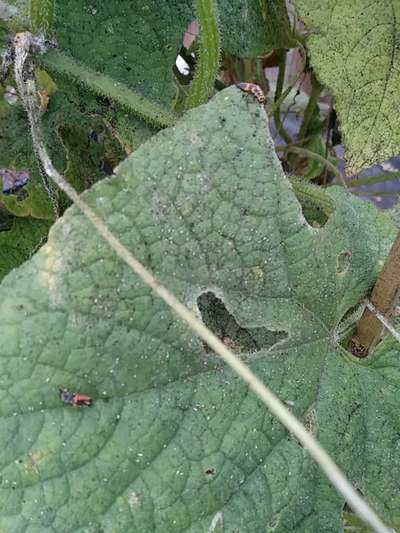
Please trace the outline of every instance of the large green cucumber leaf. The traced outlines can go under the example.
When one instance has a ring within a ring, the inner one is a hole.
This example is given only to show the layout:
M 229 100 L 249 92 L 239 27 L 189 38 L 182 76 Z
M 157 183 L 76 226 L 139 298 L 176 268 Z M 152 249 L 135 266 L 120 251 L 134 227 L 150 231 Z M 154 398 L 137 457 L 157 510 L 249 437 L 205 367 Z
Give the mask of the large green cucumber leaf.
M 0 528 L 7 531 L 74 532 L 205 532 L 219 512 L 227 531 L 340 531 L 343 502 L 305 451 L 236 376 L 195 337 L 109 249 L 74 206 L 51 229 L 47 244 L 28 262 L 9 274 L 1 285 L 0 429 L 1 445 Z M 223 338 L 308 426 L 382 515 L 390 521 L 397 517 L 400 501 L 396 487 L 400 475 L 398 398 L 399 362 L 396 350 L 360 364 L 338 345 L 337 328 L 342 316 L 362 298 L 375 280 L 395 234 L 392 224 L 374 208 L 338 189 L 331 192 L 336 209 L 322 229 L 310 228 L 274 153 L 264 111 L 253 98 L 232 87 L 218 94 L 210 103 L 188 113 L 176 126 L 156 134 L 118 167 L 117 176 L 98 183 L 83 196 L 136 256 Z M 63 387 L 93 396 L 92 408 L 74 408 L 60 403 L 57 390 Z
M 307 43 L 311 58 L 311 63 L 317 75 L 333 94 L 346 150 L 347 170 L 349 174 L 356 172 L 377 162 L 382 161 L 400 152 L 400 118 L 396 111 L 400 104 L 400 98 L 398 88 L 400 81 L 400 56 L 397 44 L 400 34 L 400 3 L 387 0 L 380 0 L 375 2 L 338 0 L 296 0 L 295 4 L 299 14 L 310 32 Z

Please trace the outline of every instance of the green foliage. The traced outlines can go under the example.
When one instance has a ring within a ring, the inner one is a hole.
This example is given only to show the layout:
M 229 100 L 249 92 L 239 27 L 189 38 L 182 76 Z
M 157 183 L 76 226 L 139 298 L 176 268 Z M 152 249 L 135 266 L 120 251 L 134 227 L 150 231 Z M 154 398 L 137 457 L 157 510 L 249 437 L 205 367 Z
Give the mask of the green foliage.
M 33 33 L 38 34 L 42 33 L 46 35 L 50 34 L 52 29 L 53 24 L 54 12 L 54 0 L 30 0 L 29 4 L 30 10 L 29 16 L 31 25 L 31 29 Z
M 1 126 L 0 147 L 0 168 L 28 172 L 30 176 L 28 184 L 20 191 L 14 194 L 0 194 L 1 207 L 16 217 L 29 217 L 26 222 L 9 219 L 7 225 L 10 229 L 2 235 L 4 243 L 4 251 L 0 258 L 0 273 L 3 277 L 10 268 L 17 266 L 30 256 L 28 248 L 32 245 L 31 254 L 36 249 L 40 241 L 45 241 L 50 224 L 31 219 L 42 219 L 52 221 L 54 217 L 53 209 L 42 183 L 42 179 L 33 149 L 29 126 L 24 109 L 19 101 L 9 104 L 5 98 L 6 88 L 2 88 L 0 96 L 0 122 Z M 113 168 L 125 157 L 125 152 L 102 118 L 87 114 L 83 115 L 79 108 L 79 96 L 75 101 L 73 91 L 67 99 L 44 70 L 37 70 L 38 88 L 48 100 L 47 108 L 43 110 L 42 120 L 47 144 L 54 162 L 78 191 L 82 191 L 105 176 L 103 168 Z M 59 201 L 64 209 L 69 204 L 61 194 Z M 91 140 L 90 133 L 95 131 L 96 141 Z M 32 232 L 32 239 L 26 238 L 30 227 Z M 6 84 L 14 82 L 9 78 Z M 6 251 L 11 254 L 8 260 Z
M 316 159 L 308 158 L 302 166 L 303 176 L 304 180 L 311 180 L 321 175 L 325 169 L 325 165 L 321 161 Z M 309 140 L 310 141 L 304 143 L 303 147 L 307 150 L 311 151 L 319 155 L 325 159 L 326 152 L 326 146 L 322 139 L 320 135 L 316 135 Z M 297 157 L 298 160 L 302 158 Z M 297 155 L 293 154 L 295 157 Z
M 152 126 L 164 127 L 172 125 L 177 119 L 172 112 L 158 104 L 148 99 L 124 85 L 107 76 L 91 70 L 86 66 L 77 62 L 72 58 L 59 51 L 51 51 L 46 54 L 41 61 L 43 66 L 50 72 L 63 76 L 66 80 L 73 81 L 83 84 L 90 90 L 105 98 L 109 98 L 151 124 Z
M 0 218 L 0 280 L 10 271 L 31 257 L 33 253 L 46 241 L 50 222 L 29 218 L 19 218 L 7 216 L 3 213 Z
M 195 17 L 191 0 L 179 2 L 108 2 L 94 4 L 88 0 L 74 0 L 70 2 L 55 2 L 51 0 L 11 0 L 0 5 L 1 38 L 5 44 L 11 32 L 27 29 L 55 40 L 58 48 L 40 57 L 42 69 L 36 70 L 41 99 L 45 102 L 43 121 L 48 149 L 57 168 L 64 172 L 79 192 L 105 175 L 100 172 L 103 167 L 111 168 L 161 128 L 171 125 L 178 119 L 172 109 L 176 96 L 176 83 L 172 68 L 188 24 Z M 28 171 L 32 179 L 21 194 L 8 196 L 0 195 L 0 201 L 14 216 L 53 219 L 53 208 L 45 191 L 32 147 L 29 130 L 24 111 L 19 104 L 12 106 L 3 100 L 0 111 L 0 126 L 4 134 L 0 140 L 2 150 L 1 167 Z M 217 74 L 220 47 L 215 7 L 213 17 L 207 17 L 207 4 L 202 11 L 200 2 L 198 8 L 202 26 L 209 29 L 202 33 L 203 45 L 198 64 L 190 105 L 204 101 L 212 88 Z M 249 17 L 241 28 L 241 39 L 259 51 L 265 44 L 265 33 L 258 24 L 256 33 Z M 221 3 L 226 48 L 232 51 L 231 31 L 235 22 L 231 9 L 240 9 L 239 5 Z M 107 129 L 106 140 L 96 147 L 87 137 L 90 132 L 99 128 L 99 120 Z M 250 13 L 265 18 L 266 5 L 254 1 L 249 3 Z M 59 201 L 64 209 L 69 204 L 61 193 Z M 6 82 L 13 84 L 11 76 Z
M 28 262 L 8 275 L 2 283 L 0 382 L 3 395 L 0 405 L 1 528 L 7 531 L 140 531 L 207 531 L 219 511 L 228 531 L 340 531 L 343 502 L 302 448 L 247 389 L 173 314 L 104 244 L 76 208 L 72 208 L 52 227 L 47 244 Z M 95 185 L 84 197 L 122 240 L 186 305 L 198 310 L 198 298 L 211 291 L 221 302 L 218 308 L 245 332 L 257 342 L 248 352 L 234 338 L 227 339 L 258 374 L 307 425 L 376 508 L 389 522 L 397 513 L 400 463 L 397 451 L 398 420 L 399 354 L 396 346 L 382 347 L 367 363 L 357 363 L 338 345 L 337 328 L 342 317 L 363 297 L 372 284 L 394 237 L 394 227 L 373 207 L 336 188 L 329 191 L 335 208 L 322 230 L 309 227 L 275 155 L 264 110 L 233 87 L 220 93 L 208 104 L 191 111 L 175 127 L 155 135 L 119 166 L 117 177 Z M 62 405 L 57 395 L 60 386 L 92 395 L 92 408 L 74 408 Z
M 131 250 L 280 396 L 318 439 L 387 522 L 398 526 L 400 460 L 397 453 L 398 431 L 399 349 L 391 340 L 385 340 L 366 362 L 355 361 L 342 347 L 362 309 L 359 304 L 372 286 L 396 232 L 389 219 L 336 187 L 326 191 L 298 179 L 287 180 L 274 154 L 263 107 L 234 88 L 219 94 L 206 106 L 188 112 L 180 122 L 172 110 L 178 94 L 172 69 L 188 23 L 195 17 L 192 1 L 166 2 L 16 0 L 0 3 L 0 16 L 14 32 L 24 28 L 56 38 L 58 48 L 35 60 L 44 68 L 36 70 L 46 143 L 55 165 L 80 193 L 117 167 L 117 176 L 94 186 L 84 197 Z M 42 185 L 25 115 L 20 103 L 8 104 L 2 90 L 0 108 L 0 168 L 29 171 L 32 179 L 19 195 L 0 195 L 0 277 L 30 258 L 23 266 L 9 274 L 1 285 L 0 414 L 0 531 L 139 531 L 334 531 L 361 527 L 302 448 L 222 363 L 114 256 L 74 207 L 68 210 L 50 232 L 48 243 L 33 256 L 45 239 L 54 214 Z M 396 5 L 391 13 L 379 4 L 297 0 L 297 9 L 309 28 L 308 46 L 318 79 L 332 88 L 348 154 L 350 171 L 399 152 L 398 120 L 391 110 L 397 103 Z M 264 79 L 262 56 L 275 48 L 281 60 L 279 102 L 284 91 L 286 47 L 299 45 L 290 27 L 284 0 L 195 0 L 201 35 L 196 43 L 196 69 L 188 101 L 193 108 L 208 98 L 217 78 L 220 48 L 244 67 L 246 81 Z M 302 171 L 309 180 L 321 174 L 327 163 L 318 103 L 323 86 L 315 79 L 300 132 L 301 147 L 286 146 L 287 161 L 302 161 L 310 151 L 317 154 Z M 65 407 L 57 397 L 60 386 L 92 395 L 91 409 Z M 279 130 L 280 105 L 275 106 L 275 118 Z M 69 204 L 60 193 L 62 208 Z M 117 166 L 134 149 L 135 154 Z M 156 135 L 158 129 L 176 125 Z
M 322 188 L 307 182 L 303 179 L 291 178 L 291 181 L 295 194 L 301 205 L 305 216 L 309 223 L 317 222 L 320 224 L 324 224 L 332 213 L 333 213 L 334 207 L 332 199 Z
M 347 169 L 349 174 L 398 154 L 400 150 L 400 117 L 394 110 L 399 108 L 400 100 L 398 88 L 400 80 L 400 56 L 397 44 L 399 37 L 400 4 L 396 2 L 388 3 L 383 0 L 369 3 L 362 0 L 351 2 L 344 0 L 335 1 L 327 0 L 296 0 L 295 4 L 299 14 L 310 31 L 307 41 L 311 64 L 320 80 L 332 91 L 346 149 Z
M 286 48 L 295 46 L 296 44 L 290 29 L 289 20 L 284 0 L 218 0 L 220 14 L 223 50 L 231 54 L 242 58 L 259 56 L 269 53 L 275 48 Z
M 0 194 L 0 200 L 9 211 L 18 216 L 31 216 L 35 218 L 53 219 L 53 210 L 48 197 L 42 186 L 42 181 L 33 151 L 29 127 L 23 107 L 19 103 L 11 105 L 4 100 L 4 88 L 0 92 L 0 121 L 1 125 L 0 148 L 0 168 L 14 169 L 18 171 L 27 170 L 31 177 L 29 184 L 25 187 L 22 195 L 6 195 Z
M 57 167 L 62 171 L 66 171 L 66 175 L 80 192 L 104 176 L 100 169 L 105 161 L 110 161 L 111 169 L 124 158 L 124 152 L 115 138 L 108 133 L 101 118 L 88 117 L 82 115 L 73 99 L 73 93 L 67 101 L 64 93 L 59 91 L 43 72 L 39 72 L 42 82 L 50 93 L 48 107 L 42 116 L 48 147 Z M 0 168 L 10 168 L 18 171 L 27 170 L 32 178 L 20 194 L 6 195 L 0 193 L 0 200 L 9 212 L 17 216 L 27 216 L 44 219 L 53 219 L 54 215 L 51 203 L 43 187 L 41 177 L 32 145 L 29 126 L 24 109 L 19 102 L 10 106 L 3 98 L 0 104 L 0 120 L 3 125 L 2 134 L 0 138 Z M 89 133 L 95 129 L 99 133 L 97 142 L 90 142 Z
M 198 56 L 195 75 L 190 88 L 186 102 L 186 107 L 189 108 L 195 107 L 207 101 L 214 87 L 214 83 L 218 73 L 220 58 L 220 40 L 218 24 L 218 17 L 217 6 L 215 0 L 196 0 L 195 2 L 197 19 L 200 27 L 200 37 L 198 47 Z
M 189 0 L 176 2 L 153 0 L 143 2 L 139 0 L 114 2 L 98 2 L 94 3 L 90 0 L 72 0 L 55 3 L 54 34 L 61 50 L 69 54 L 79 63 L 87 67 L 89 71 L 111 78 L 147 98 L 170 108 L 175 96 L 175 87 L 172 69 L 183 38 L 184 32 L 192 17 L 192 6 Z

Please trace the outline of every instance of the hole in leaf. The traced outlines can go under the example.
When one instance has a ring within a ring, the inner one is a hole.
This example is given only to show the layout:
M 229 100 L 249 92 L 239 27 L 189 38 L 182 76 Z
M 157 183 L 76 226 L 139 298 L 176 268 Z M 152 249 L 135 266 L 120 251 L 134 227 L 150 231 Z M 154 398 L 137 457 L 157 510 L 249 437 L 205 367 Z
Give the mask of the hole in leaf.
M 291 178 L 291 182 L 295 195 L 301 206 L 303 215 L 307 222 L 314 227 L 321 227 L 325 225 L 328 219 L 334 210 L 334 204 L 332 199 L 322 188 L 297 178 Z
M 216 470 L 213 468 L 208 468 L 205 470 L 205 474 L 209 476 L 212 476 L 216 474 Z
M 352 253 L 349 251 L 343 251 L 337 256 L 336 265 L 336 274 L 340 277 L 347 273 L 351 266 Z
M 22 202 L 27 199 L 29 195 L 27 191 L 23 190 L 19 190 L 14 194 L 16 194 L 16 198 L 17 202 Z
M 273 331 L 264 327 L 242 328 L 226 308 L 222 300 L 216 297 L 214 293 L 210 292 L 206 292 L 199 296 L 197 300 L 197 304 L 204 324 L 228 347 L 234 352 L 255 352 L 263 349 L 267 349 L 288 336 L 285 331 Z M 211 351 L 209 347 L 205 344 L 205 348 L 207 352 Z
M 324 226 L 328 219 L 328 217 L 321 210 L 316 207 L 312 205 L 305 205 L 301 202 L 302 206 L 302 211 L 305 218 L 309 225 L 315 228 L 320 228 Z

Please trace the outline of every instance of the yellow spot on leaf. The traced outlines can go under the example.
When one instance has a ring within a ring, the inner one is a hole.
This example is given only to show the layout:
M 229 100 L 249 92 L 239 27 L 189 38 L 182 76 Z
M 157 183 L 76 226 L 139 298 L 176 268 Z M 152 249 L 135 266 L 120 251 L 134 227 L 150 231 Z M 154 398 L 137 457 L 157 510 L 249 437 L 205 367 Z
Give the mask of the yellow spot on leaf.
M 254 266 L 256 267 L 252 267 L 251 271 L 252 270 L 254 274 L 256 279 L 259 280 L 263 279 L 264 277 L 264 273 L 263 269 L 259 266 Z

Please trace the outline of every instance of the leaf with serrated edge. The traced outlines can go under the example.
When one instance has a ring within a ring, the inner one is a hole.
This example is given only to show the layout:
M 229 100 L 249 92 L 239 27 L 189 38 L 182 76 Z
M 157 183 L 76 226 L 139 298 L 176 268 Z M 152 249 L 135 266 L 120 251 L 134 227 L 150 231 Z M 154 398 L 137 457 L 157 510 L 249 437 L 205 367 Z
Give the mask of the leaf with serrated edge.
M 400 34 L 400 3 L 383 0 L 374 2 L 338 0 L 296 0 L 295 4 L 300 16 L 310 31 L 307 43 L 311 59 L 311 64 L 320 80 L 330 89 L 335 99 L 335 105 L 346 150 L 347 172 L 351 174 L 400 153 L 400 119 L 397 110 L 400 104 L 399 83 L 400 52 L 397 44 Z
M 225 528 L 241 531 L 339 531 L 343 502 L 305 452 L 236 376 L 217 359 L 127 267 L 119 262 L 74 206 L 53 226 L 47 243 L 31 260 L 5 278 L 1 287 L 0 432 L 2 436 L 0 528 L 10 531 L 36 530 L 61 532 L 130 531 L 206 531 L 219 511 Z M 257 350 L 246 354 L 237 341 L 234 348 L 313 432 L 386 519 L 400 502 L 391 485 L 398 480 L 400 467 L 396 446 L 398 379 L 395 372 L 386 373 L 352 360 L 336 342 L 335 327 L 349 308 L 353 307 L 371 286 L 393 239 L 393 226 L 376 209 L 340 190 L 332 190 L 335 210 L 324 227 L 317 230 L 308 226 L 273 150 L 264 109 L 250 97 L 232 87 L 218 94 L 211 102 L 190 112 L 174 127 L 155 135 L 119 166 L 116 177 L 97 184 L 83 196 L 118 236 L 181 300 L 198 313 L 198 296 L 213 291 L 244 332 L 256 332 Z M 94 405 L 88 409 L 62 405 L 57 395 L 60 387 L 90 395 Z M 385 390 L 381 402 L 369 402 L 369 391 Z M 386 482 L 377 474 L 382 465 Z

